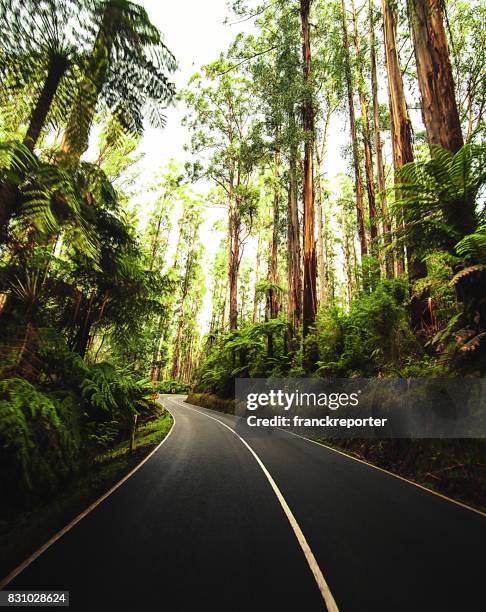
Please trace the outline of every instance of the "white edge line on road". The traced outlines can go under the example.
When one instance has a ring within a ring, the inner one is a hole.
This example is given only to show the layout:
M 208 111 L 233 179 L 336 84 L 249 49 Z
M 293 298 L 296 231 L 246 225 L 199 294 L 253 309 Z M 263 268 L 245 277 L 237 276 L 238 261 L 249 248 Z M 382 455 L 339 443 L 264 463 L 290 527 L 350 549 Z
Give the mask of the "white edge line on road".
M 328 612 L 339 612 L 336 602 L 308 543 L 297 521 L 278 486 L 260 458 L 247 442 L 230 427 L 222 421 L 197 409 L 186 403 L 170 398 L 175 403 L 183 407 L 194 411 L 221 424 L 236 436 L 250 452 L 262 470 L 270 484 L 291 526 L 302 550 L 322 596 L 326 605 Z
M 303 436 L 292 431 L 291 431 L 278 427 L 276 428 L 286 434 L 293 436 L 310 443 L 323 447 L 347 458 L 365 465 L 402 481 L 451 503 L 486 518 L 486 513 L 478 509 L 433 490 L 427 487 L 388 470 L 330 446 L 322 442 Z
M 294 436 L 308 442 L 325 448 L 355 461 L 382 472 L 436 496 L 451 503 L 478 514 L 486 518 L 486 514 L 480 510 L 463 503 L 433 490 L 427 487 L 381 467 L 373 464 L 330 446 L 322 442 L 305 437 L 294 432 L 280 428 L 276 428 L 285 433 Z
M 168 433 L 160 443 L 138 464 L 127 474 L 104 494 L 96 500 L 88 507 L 58 532 L 7 575 L 7 576 L 0 581 L 0 590 L 3 590 L 9 583 L 58 540 L 89 514 L 140 469 L 159 449 L 170 436 L 175 427 L 176 423 L 175 417 L 168 411 L 171 414 L 173 421 L 171 428 Z

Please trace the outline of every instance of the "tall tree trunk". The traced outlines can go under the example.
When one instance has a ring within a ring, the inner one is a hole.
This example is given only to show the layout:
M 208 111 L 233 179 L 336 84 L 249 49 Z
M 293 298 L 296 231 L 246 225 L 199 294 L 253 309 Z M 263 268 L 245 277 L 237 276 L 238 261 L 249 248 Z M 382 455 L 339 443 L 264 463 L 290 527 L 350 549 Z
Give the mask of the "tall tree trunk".
M 272 207 L 273 219 L 271 246 L 270 253 L 269 280 L 272 285 L 277 287 L 279 283 L 278 266 L 278 251 L 280 212 L 280 186 L 279 179 L 280 151 L 275 152 L 274 166 L 274 194 Z M 270 317 L 273 319 L 278 318 L 279 308 L 278 291 L 273 286 L 270 290 Z
M 388 78 L 388 83 L 391 125 L 392 143 L 395 177 L 395 184 L 400 180 L 400 170 L 405 164 L 413 161 L 412 131 L 404 91 L 402 75 L 396 46 L 395 27 L 395 16 L 388 0 L 382 0 L 384 27 L 385 54 Z M 427 276 L 427 269 L 425 264 L 415 256 L 412 248 L 407 245 L 406 250 L 409 283 L 412 289 L 416 281 Z M 412 296 L 411 303 L 411 322 L 413 330 L 419 330 L 427 316 L 426 296 Z M 401 199 L 397 190 L 397 200 Z
M 155 234 L 153 238 L 151 252 L 151 256 L 149 270 L 152 271 L 159 250 L 160 244 L 160 235 L 163 217 L 163 211 L 161 211 L 157 219 L 157 225 Z
M 182 335 L 185 324 L 186 310 L 185 312 L 186 301 L 189 294 L 191 281 L 190 277 L 193 269 L 193 257 L 192 253 L 189 253 L 186 263 L 183 282 L 181 291 L 180 310 L 176 338 L 174 346 L 173 363 L 171 376 L 174 380 L 179 377 L 180 369 L 181 353 Z
M 253 306 L 252 322 L 255 323 L 257 322 L 258 314 L 258 304 L 259 300 L 258 285 L 260 278 L 261 247 L 262 243 L 261 231 L 259 229 L 258 235 L 257 252 L 256 256 L 255 275 L 255 286 Z
M 345 267 L 346 289 L 346 305 L 349 309 L 352 301 L 353 287 L 353 282 L 354 278 L 352 261 L 352 250 L 350 244 L 353 240 L 353 238 L 349 236 L 348 225 L 346 217 L 346 211 L 343 206 L 341 213 L 341 225 L 343 237 L 342 243 Z
M 193 352 L 194 336 L 191 332 L 190 340 L 189 341 L 189 345 L 186 352 L 184 356 L 182 372 L 181 373 L 181 379 L 184 384 L 189 384 L 192 374 Z
M 464 143 L 456 101 L 454 84 L 446 36 L 443 23 L 442 0 L 410 0 L 412 28 L 417 71 L 422 103 L 422 114 L 429 145 L 439 145 L 455 153 L 462 147 Z M 461 237 L 474 231 L 476 224 L 474 202 L 470 199 L 458 210 L 447 211 L 449 221 Z
M 73 350 L 79 354 L 83 358 L 85 357 L 88 346 L 91 329 L 93 324 L 93 320 L 91 315 L 92 307 L 95 296 L 94 290 L 91 294 L 89 301 L 87 305 L 87 311 L 83 323 L 80 327 L 77 334 L 74 345 Z
M 229 292 L 229 275 L 227 275 L 224 291 L 224 297 L 221 312 L 221 319 L 220 330 L 224 330 L 226 325 L 226 321 L 229 321 L 229 298 L 228 300 Z
M 327 216 L 323 216 L 326 224 L 324 231 L 324 250 L 325 272 L 326 301 L 330 306 L 334 306 L 335 294 L 335 283 L 333 282 L 334 274 L 334 252 L 332 242 L 332 229 Z
M 175 379 L 179 378 L 181 349 L 182 335 L 184 324 L 183 314 L 181 311 L 181 315 L 179 319 L 174 351 L 173 359 L 173 363 L 171 373 L 171 378 L 175 380 Z
M 280 158 L 280 152 L 276 150 L 274 158 L 274 195 L 272 205 L 272 214 L 273 218 L 272 227 L 272 234 L 270 246 L 269 269 L 269 281 L 272 286 L 268 289 L 267 296 L 267 301 L 265 313 L 265 320 L 274 319 L 278 317 L 279 311 L 279 303 L 277 290 L 275 288 L 278 284 L 278 244 L 279 222 L 280 194 L 279 174 Z M 270 331 L 267 335 L 267 354 L 270 359 L 274 357 L 274 347 L 273 336 Z
M 364 87 L 364 81 L 363 60 L 355 4 L 354 0 L 351 1 L 353 19 L 354 37 L 358 69 L 358 88 L 361 112 L 364 151 L 365 157 L 365 165 L 366 185 L 368 204 L 371 245 L 371 252 L 376 257 L 378 253 L 378 233 L 374 174 L 370 131 L 369 122 L 368 104 Z
M 326 302 L 328 291 L 328 275 L 325 268 L 330 264 L 326 259 L 327 251 L 325 227 L 326 223 L 325 218 L 321 179 L 321 175 L 326 151 L 328 131 L 332 109 L 329 105 L 326 111 L 322 141 L 320 148 L 316 145 L 316 170 L 315 174 L 316 188 L 316 200 L 318 212 L 318 263 L 319 285 L 319 301 L 321 306 Z
M 387 278 L 392 278 L 394 274 L 394 268 L 393 255 L 391 249 L 391 226 L 388 214 L 385 173 L 379 114 L 378 85 L 377 67 L 375 41 L 374 6 L 374 0 L 369 0 L 369 28 L 370 48 L 371 70 L 372 92 L 373 100 L 373 118 L 375 142 L 379 194 L 381 205 L 382 228 L 383 234 L 383 243 L 387 251 L 384 258 L 384 263 L 385 273 Z
M 174 307 L 176 298 L 176 292 L 172 291 L 169 297 L 168 301 L 162 314 L 160 314 L 158 326 L 159 337 L 157 347 L 153 354 L 151 376 L 152 381 L 159 380 L 161 373 L 160 360 L 162 356 L 162 346 L 168 342 L 173 330 Z M 180 264 L 182 243 L 182 230 L 183 217 L 179 222 L 179 229 L 172 268 L 176 272 Z M 152 269 L 154 258 L 152 262 L 150 269 Z M 153 251 L 153 258 L 156 256 Z M 166 366 L 163 367 L 165 372 Z M 156 249 L 155 242 L 154 249 Z
M 33 151 L 37 143 L 42 130 L 45 126 L 46 120 L 61 81 L 68 67 L 68 61 L 66 57 L 59 55 L 54 55 L 50 60 L 48 72 L 44 85 L 31 116 L 28 128 L 23 142 L 30 151 Z
M 229 215 L 229 244 L 228 248 L 229 262 L 228 276 L 229 292 L 229 322 L 230 330 L 237 330 L 238 318 L 238 278 L 240 259 L 240 228 L 241 222 L 238 208 L 238 203 L 236 198 L 232 198 Z
M 439 145 L 456 153 L 463 145 L 463 139 L 455 95 L 455 90 L 446 36 L 444 28 L 442 8 L 443 0 L 411 0 L 411 19 L 418 78 L 422 101 L 422 115 L 429 143 Z
M 326 301 L 327 292 L 325 246 L 325 232 L 324 228 L 325 224 L 324 216 L 325 218 L 322 193 L 322 188 L 319 171 L 317 169 L 316 174 L 316 198 L 318 217 L 318 262 L 319 294 L 319 303 L 321 307 Z M 316 153 L 317 168 L 320 166 L 317 151 Z
M 396 27 L 395 14 L 390 4 L 390 0 L 382 0 L 384 27 L 384 33 L 385 55 L 387 71 L 391 126 L 392 144 L 394 167 L 397 173 L 407 163 L 413 161 L 412 130 L 405 95 L 401 69 L 396 44 Z
M 287 262 L 287 268 L 288 290 L 287 294 L 289 323 L 291 327 L 291 333 L 289 339 L 289 348 L 290 352 L 296 351 L 295 338 L 300 330 L 302 310 L 301 311 L 302 297 L 301 257 L 300 238 L 300 232 L 297 193 L 297 147 L 293 142 L 290 146 L 289 165 L 288 217 Z
M 158 331 L 158 340 L 156 348 L 153 354 L 152 365 L 150 378 L 152 382 L 158 381 L 160 376 L 160 362 L 161 353 L 164 337 L 160 326 L 163 318 L 161 316 L 159 320 Z
M 382 0 L 382 7 L 384 27 L 384 38 L 385 60 L 387 71 L 392 147 L 395 176 L 395 184 L 399 181 L 399 170 L 405 164 L 413 160 L 412 137 L 412 129 L 405 97 L 401 70 L 396 43 L 396 28 L 395 13 L 388 0 Z M 397 275 L 405 273 L 405 266 L 403 250 L 399 248 L 396 252 Z M 396 225 L 397 232 L 404 226 L 402 218 L 396 218 Z M 399 193 L 396 198 L 399 199 Z
M 303 68 L 306 90 L 303 102 L 303 127 L 305 135 L 303 177 L 304 181 L 303 188 L 304 217 L 303 226 L 303 262 L 304 278 L 303 301 L 303 335 L 305 339 L 315 322 L 317 307 L 317 293 L 316 288 L 317 266 L 314 225 L 315 213 L 314 209 L 313 152 L 315 136 L 314 121 L 314 114 L 311 77 L 311 57 L 309 16 L 311 0 L 300 0 L 303 43 Z M 309 355 L 309 362 L 313 360 L 313 355 Z
M 342 23 L 343 35 L 345 72 L 347 89 L 353 156 L 353 160 L 355 176 L 356 207 L 358 234 L 360 243 L 361 257 L 366 256 L 368 251 L 364 214 L 363 191 L 360 162 L 359 144 L 357 134 L 356 119 L 354 103 L 350 51 L 349 42 L 346 19 L 346 11 L 345 0 L 341 0 Z

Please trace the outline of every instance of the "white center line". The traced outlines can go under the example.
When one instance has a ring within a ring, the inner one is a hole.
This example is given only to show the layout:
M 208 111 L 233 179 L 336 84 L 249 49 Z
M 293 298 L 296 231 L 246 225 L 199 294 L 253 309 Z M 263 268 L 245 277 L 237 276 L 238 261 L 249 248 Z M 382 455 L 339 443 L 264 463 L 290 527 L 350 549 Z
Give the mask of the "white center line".
M 283 495 L 270 473 L 257 454 L 246 441 L 224 422 L 214 417 L 175 399 L 167 397 L 162 399 L 168 399 L 180 406 L 196 412 L 221 424 L 236 436 L 243 443 L 253 456 L 265 475 L 271 486 L 292 528 L 309 566 L 327 608 L 328 612 L 339 612 L 338 607 L 327 583 L 311 549 L 295 517 L 287 503 Z

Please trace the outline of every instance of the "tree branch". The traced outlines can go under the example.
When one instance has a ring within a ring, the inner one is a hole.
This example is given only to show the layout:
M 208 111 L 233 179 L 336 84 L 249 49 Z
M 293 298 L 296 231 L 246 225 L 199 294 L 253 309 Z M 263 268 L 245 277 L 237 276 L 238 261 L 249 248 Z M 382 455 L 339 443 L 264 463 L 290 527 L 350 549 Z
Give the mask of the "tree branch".
M 237 68 L 247 62 L 257 57 L 276 49 L 278 45 L 275 45 L 263 51 L 256 53 L 253 55 L 249 57 L 245 58 L 236 64 L 235 64 L 226 70 L 217 74 L 217 76 L 222 76 L 230 72 L 236 68 Z

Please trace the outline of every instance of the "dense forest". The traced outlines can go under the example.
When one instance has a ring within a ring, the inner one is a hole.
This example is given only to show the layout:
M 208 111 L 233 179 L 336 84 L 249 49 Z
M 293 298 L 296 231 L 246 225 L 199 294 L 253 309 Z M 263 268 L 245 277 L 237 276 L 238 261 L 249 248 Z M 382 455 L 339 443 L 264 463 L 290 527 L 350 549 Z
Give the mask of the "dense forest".
M 233 7 L 240 19 L 256 19 L 253 33 L 238 36 L 229 49 L 194 77 L 183 97 L 189 107 L 195 171 L 214 183 L 214 199 L 228 208 L 227 237 L 222 243 L 213 274 L 211 325 L 196 377 L 196 389 L 231 396 L 234 376 L 412 376 L 484 374 L 485 302 L 484 146 L 484 7 L 474 2 L 411 1 L 407 2 L 344 0 L 340 2 L 274 2 L 251 6 L 239 1 Z M 349 133 L 344 151 L 337 151 L 331 135 L 335 122 Z M 345 170 L 329 180 L 327 161 L 341 154 L 346 160 Z
M 150 412 L 153 392 L 189 389 L 230 399 L 236 377 L 322 376 L 327 377 L 484 376 L 486 369 L 486 252 L 484 115 L 485 9 L 480 0 L 269 0 L 261 3 L 239 0 L 227 7 L 230 22 L 250 25 L 211 63 L 200 68 L 180 92 L 173 86 L 177 60 L 141 5 L 125 0 L 0 0 L 0 429 L 1 487 L 18 492 L 19 504 L 55 490 L 64 479 L 89 464 L 97 450 L 129 435 L 133 416 Z M 184 106 L 188 156 L 167 165 L 146 185 L 135 172 L 146 126 L 163 129 L 169 104 Z M 209 258 L 204 227 L 209 209 L 222 212 L 214 227 L 220 245 Z M 337 175 L 329 171 L 338 157 L 344 161 Z M 207 328 L 200 322 L 210 309 Z M 336 130 L 345 143 L 336 146 Z M 144 205 L 133 205 L 142 192 Z

